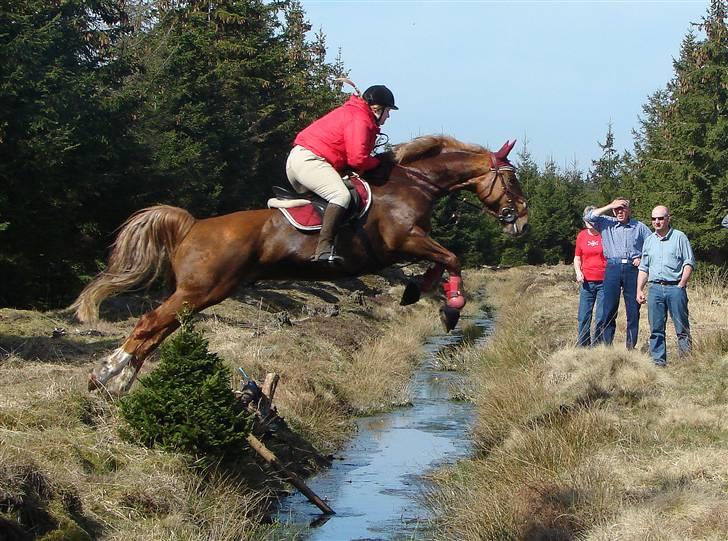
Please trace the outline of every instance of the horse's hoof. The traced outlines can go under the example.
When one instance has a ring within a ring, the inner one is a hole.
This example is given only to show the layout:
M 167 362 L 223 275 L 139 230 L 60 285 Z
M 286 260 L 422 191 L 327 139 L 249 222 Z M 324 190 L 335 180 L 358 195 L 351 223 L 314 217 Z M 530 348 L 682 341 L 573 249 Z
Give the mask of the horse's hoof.
M 405 306 L 413 304 L 419 301 L 421 294 L 421 290 L 420 286 L 418 282 L 413 280 L 409 280 L 407 284 L 404 291 L 400 301 L 400 305 Z
M 446 332 L 450 332 L 454 328 L 458 322 L 460 317 L 460 310 L 445 305 L 440 308 L 440 318 Z

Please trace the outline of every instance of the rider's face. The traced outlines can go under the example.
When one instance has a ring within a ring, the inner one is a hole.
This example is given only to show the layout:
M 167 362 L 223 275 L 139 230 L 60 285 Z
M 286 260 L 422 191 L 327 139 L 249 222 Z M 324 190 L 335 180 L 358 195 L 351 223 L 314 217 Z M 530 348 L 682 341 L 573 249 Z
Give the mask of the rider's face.
M 392 110 L 388 107 L 385 107 L 380 116 L 378 123 L 380 126 L 384 125 L 384 124 L 389 117 L 390 111 Z

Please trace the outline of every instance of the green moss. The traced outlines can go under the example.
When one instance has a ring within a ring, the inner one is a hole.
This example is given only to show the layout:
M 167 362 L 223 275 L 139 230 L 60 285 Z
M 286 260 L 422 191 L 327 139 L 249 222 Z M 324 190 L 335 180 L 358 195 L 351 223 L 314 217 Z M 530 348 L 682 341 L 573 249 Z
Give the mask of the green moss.
M 57 528 L 38 538 L 38 541 L 91 541 L 91 536 L 82 528 L 72 520 L 64 517 L 59 520 L 59 524 Z
M 85 473 L 101 475 L 111 473 L 117 471 L 120 465 L 115 455 L 107 450 L 92 449 L 76 446 L 74 450 L 81 465 Z

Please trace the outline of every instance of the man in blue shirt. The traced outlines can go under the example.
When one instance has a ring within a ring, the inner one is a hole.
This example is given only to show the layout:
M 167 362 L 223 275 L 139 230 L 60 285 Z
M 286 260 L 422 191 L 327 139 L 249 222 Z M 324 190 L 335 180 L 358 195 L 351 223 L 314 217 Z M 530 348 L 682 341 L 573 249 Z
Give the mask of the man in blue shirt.
M 639 327 L 639 305 L 636 300 L 638 270 L 644 241 L 651 233 L 645 224 L 631 218 L 630 202 L 623 198 L 618 198 L 605 206 L 591 210 L 585 218 L 592 223 L 602 236 L 604 254 L 607 261 L 603 285 L 603 328 L 596 330 L 595 343 L 612 344 L 616 328 L 616 319 L 619 303 L 620 291 L 623 295 L 627 321 L 626 336 L 626 348 L 633 349 L 637 342 Z M 615 216 L 603 216 L 607 211 L 612 211 Z
M 677 336 L 680 355 L 687 354 L 691 348 L 691 340 L 686 286 L 695 265 L 693 252 L 689 241 L 684 233 L 671 227 L 669 211 L 666 206 L 657 206 L 652 211 L 651 219 L 655 232 L 645 240 L 639 271 L 636 301 L 641 304 L 647 302 L 651 333 L 649 343 L 650 354 L 656 364 L 664 367 L 667 362 L 665 339 L 667 315 L 671 316 Z M 648 280 L 650 284 L 646 299 L 643 289 Z

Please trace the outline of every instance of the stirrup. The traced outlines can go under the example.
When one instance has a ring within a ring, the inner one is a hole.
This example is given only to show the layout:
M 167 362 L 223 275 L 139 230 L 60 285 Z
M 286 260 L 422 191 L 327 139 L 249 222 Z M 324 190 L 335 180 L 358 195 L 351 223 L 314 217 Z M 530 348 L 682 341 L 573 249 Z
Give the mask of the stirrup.
M 329 264 L 332 265 L 340 265 L 344 263 L 344 258 L 335 254 L 333 248 L 332 249 L 321 252 L 318 256 L 314 256 L 313 260 L 316 262 Z

